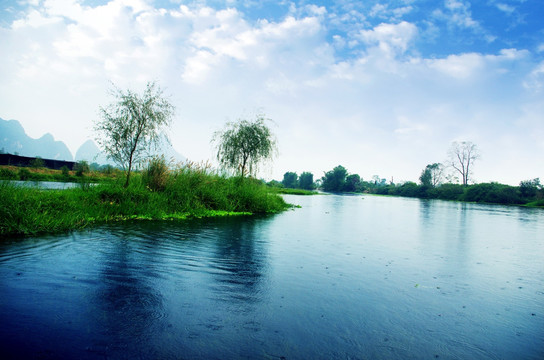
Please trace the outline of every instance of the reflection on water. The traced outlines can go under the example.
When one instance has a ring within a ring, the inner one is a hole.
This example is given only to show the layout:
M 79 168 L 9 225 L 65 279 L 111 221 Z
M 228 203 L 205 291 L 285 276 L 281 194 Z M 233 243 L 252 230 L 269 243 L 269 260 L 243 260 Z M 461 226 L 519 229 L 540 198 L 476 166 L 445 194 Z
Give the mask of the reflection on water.
M 539 210 L 436 201 L 367 196 L 317 196 L 286 198 L 304 207 L 271 217 L 203 220 L 187 222 L 140 222 L 112 225 L 73 234 L 27 239 L 3 239 L 0 246 L 0 358 L 43 358 L 120 359 L 147 358 L 178 359 L 269 358 L 273 359 L 338 358 L 510 358 L 539 359 L 544 357 L 544 212 Z

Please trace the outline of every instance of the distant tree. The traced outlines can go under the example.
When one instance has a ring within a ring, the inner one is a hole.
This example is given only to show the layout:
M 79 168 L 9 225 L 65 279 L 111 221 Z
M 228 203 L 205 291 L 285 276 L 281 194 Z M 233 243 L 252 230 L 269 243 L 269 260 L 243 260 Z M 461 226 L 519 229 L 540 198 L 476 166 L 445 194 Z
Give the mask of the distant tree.
M 45 166 L 45 164 L 44 160 L 40 157 L 36 157 L 30 161 L 30 166 L 33 168 L 41 168 Z
M 434 163 L 426 166 L 427 167 L 423 170 L 419 179 L 422 186 L 431 187 L 435 187 L 442 182 L 443 174 L 443 165 L 440 163 Z
M 312 190 L 314 189 L 314 185 L 313 174 L 309 172 L 304 172 L 300 175 L 299 180 L 299 188 L 307 190 Z
M 453 142 L 450 147 L 448 154 L 448 162 L 451 167 L 457 172 L 461 175 L 462 182 L 463 186 L 467 186 L 472 174 L 472 166 L 475 161 L 479 158 L 479 151 L 476 145 L 471 142 L 464 142 Z
M 70 173 L 69 175 L 69 168 L 65 165 L 63 166 L 62 166 L 60 170 L 61 170 L 63 178 L 64 177 L 69 177 Z
M 76 173 L 77 176 L 83 176 L 84 173 L 88 173 L 90 170 L 90 168 L 88 162 L 84 160 L 83 160 L 74 164 L 73 169 Z
M 155 82 L 148 82 L 142 95 L 138 95 L 130 90 L 124 91 L 116 88 L 112 93 L 116 100 L 106 107 L 100 108 L 101 120 L 95 123 L 96 140 L 108 157 L 126 171 L 126 178 L 125 187 L 128 187 L 132 168 L 134 164 L 139 164 L 149 156 L 150 148 L 157 148 L 162 130 L 170 125 L 174 110 L 173 105 L 163 97 L 163 93 Z
M 298 186 L 298 175 L 294 172 L 286 172 L 283 177 L 282 183 L 285 188 L 297 188 Z
M 377 175 L 373 175 L 372 178 L 372 183 L 376 186 L 386 186 L 387 184 L 387 180 L 384 178 L 379 178 L 381 177 Z
M 344 187 L 346 181 L 347 171 L 343 166 L 339 165 L 331 171 L 326 172 L 324 177 L 322 179 L 322 186 L 324 191 L 333 192 L 339 192 L 343 191 Z
M 360 176 L 357 174 L 351 174 L 346 177 L 346 179 L 344 187 L 344 191 L 349 192 L 355 192 L 360 190 L 361 180 Z
M 279 188 L 283 188 L 284 187 L 282 183 L 276 180 L 272 180 L 267 183 L 267 186 Z
M 538 178 L 534 178 L 536 179 L 529 180 L 525 180 L 520 182 L 519 188 L 521 195 L 525 198 L 533 198 L 537 196 L 538 191 L 543 189 L 543 187 L 540 183 L 540 179 Z
M 268 120 L 262 115 L 257 115 L 256 119 L 252 121 L 241 119 L 236 122 L 231 122 L 227 123 L 225 129 L 221 131 L 215 132 L 212 141 L 216 145 L 217 154 L 217 158 L 221 166 L 238 172 L 243 178 L 246 174 L 253 175 L 256 173 L 259 163 L 270 161 L 277 152 L 277 147 L 275 137 L 268 126 L 264 122 Z

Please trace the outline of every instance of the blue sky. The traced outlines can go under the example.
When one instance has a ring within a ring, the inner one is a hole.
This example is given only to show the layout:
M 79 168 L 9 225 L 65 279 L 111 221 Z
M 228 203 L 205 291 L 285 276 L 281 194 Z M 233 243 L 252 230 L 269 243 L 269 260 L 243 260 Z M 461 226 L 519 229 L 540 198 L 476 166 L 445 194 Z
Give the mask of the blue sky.
M 38 137 L 49 131 L 73 150 L 93 135 L 92 124 L 97 119 L 99 106 L 107 104 L 110 81 L 120 87 L 141 90 L 147 81 L 157 80 L 177 109 L 170 135 L 175 148 L 193 161 L 213 160 L 212 134 L 227 121 L 264 111 L 273 121 L 280 148 L 280 156 L 259 174 L 263 177 L 281 179 L 285 171 L 312 171 L 317 177 L 339 164 L 369 180 L 374 174 L 395 181 L 415 181 L 426 164 L 444 161 L 451 141 L 471 141 L 477 144 L 482 155 L 474 168 L 474 182 L 496 181 L 513 184 L 535 177 L 544 177 L 544 2 L 537 0 L 502 0 L 290 1 L 174 1 L 114 0 L 108 1 L 34 0 L 0 2 L 0 118 L 19 120 L 31 136 Z

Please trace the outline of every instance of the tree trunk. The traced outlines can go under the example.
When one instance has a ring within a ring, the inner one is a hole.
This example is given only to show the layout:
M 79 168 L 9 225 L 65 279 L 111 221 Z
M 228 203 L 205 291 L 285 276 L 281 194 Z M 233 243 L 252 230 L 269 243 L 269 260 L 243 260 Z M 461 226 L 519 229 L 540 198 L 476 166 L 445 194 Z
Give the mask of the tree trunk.
M 132 164 L 132 159 L 129 160 L 129 165 L 127 173 L 126 181 L 124 185 L 124 188 L 128 188 L 129 184 L 130 177 Z

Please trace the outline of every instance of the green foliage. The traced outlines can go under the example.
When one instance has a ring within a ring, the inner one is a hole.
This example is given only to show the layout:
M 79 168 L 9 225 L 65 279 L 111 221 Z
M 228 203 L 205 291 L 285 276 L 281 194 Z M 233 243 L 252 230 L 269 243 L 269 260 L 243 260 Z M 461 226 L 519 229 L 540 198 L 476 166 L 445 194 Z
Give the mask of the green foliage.
M 147 187 L 154 191 L 160 191 L 164 190 L 167 184 L 168 176 L 168 165 L 163 155 L 159 157 L 154 157 L 150 159 L 145 170 L 142 175 L 142 179 Z
M 543 187 L 540 183 L 540 179 L 538 178 L 534 178 L 536 179 L 529 180 L 525 180 L 520 182 L 519 189 L 522 197 L 528 199 L 536 197 L 543 189 Z
M 44 160 L 40 157 L 37 157 L 30 161 L 30 167 L 35 168 L 41 168 L 45 166 L 45 164 Z
M 84 160 L 83 160 L 74 164 L 73 170 L 76 172 L 76 176 L 81 177 L 85 174 L 83 173 L 87 173 L 91 170 L 90 169 L 88 162 Z
M 436 195 L 436 198 L 444 200 L 461 200 L 465 190 L 463 186 L 459 184 L 456 184 L 446 183 L 437 188 L 438 191 Z
M 361 179 L 359 175 L 357 174 L 351 174 L 346 177 L 345 183 L 343 189 L 343 191 L 348 192 L 357 192 L 361 191 Z
M 519 204 L 523 203 L 518 188 L 497 183 L 482 183 L 468 187 L 464 196 L 464 201 L 473 202 L 479 202 L 503 204 Z
M 207 168 L 192 165 L 172 170 L 168 173 L 165 188 L 161 191 L 150 191 L 144 179 L 144 175 L 136 174 L 128 187 L 124 187 L 121 182 L 105 183 L 83 188 L 44 191 L 37 188 L 27 188 L 10 185 L 6 183 L 0 184 L 0 196 L 3 200 L 0 204 L 0 234 L 31 234 L 63 231 L 85 227 L 93 223 L 134 219 L 176 219 L 236 213 L 272 213 L 282 211 L 289 207 L 281 197 L 270 192 L 268 187 L 256 179 L 229 178 L 212 172 Z
M 282 183 L 276 180 L 272 180 L 267 183 L 267 186 L 274 188 L 282 188 L 284 187 Z
M 440 163 L 434 163 L 426 166 L 426 167 L 422 172 L 419 179 L 422 186 L 429 187 L 435 187 L 441 184 L 443 178 L 444 166 Z
M 313 178 L 313 174 L 309 172 L 304 172 L 300 175 L 299 180 L 299 186 L 297 186 L 301 189 L 308 190 L 313 190 L 315 187 Z
M 422 193 L 421 189 L 416 183 L 408 181 L 408 182 L 403 183 L 397 190 L 395 194 L 396 195 L 398 195 L 406 197 L 421 197 Z
M 286 172 L 283 177 L 282 183 L 285 188 L 290 188 L 294 189 L 298 187 L 298 175 L 294 172 Z
M 343 166 L 339 165 L 331 171 L 326 172 L 324 177 L 321 179 L 323 180 L 322 185 L 324 191 L 331 192 L 339 192 L 343 191 L 346 179 L 347 174 L 347 170 Z
M 23 181 L 32 180 L 33 177 L 31 173 L 28 169 L 24 168 L 20 168 L 18 174 L 20 180 Z
M 70 176 L 69 172 L 69 168 L 65 165 L 61 167 L 61 170 L 62 176 L 66 178 Z
M 297 195 L 313 195 L 320 194 L 316 191 L 314 191 L 302 189 L 282 188 L 277 188 L 273 190 L 275 191 L 275 192 L 280 194 Z
M 101 119 L 95 125 L 95 130 L 97 134 L 96 140 L 110 159 L 126 170 L 126 178 L 125 187 L 128 187 L 133 164 L 141 163 L 147 156 L 150 149 L 158 146 L 162 129 L 170 125 L 172 115 L 175 108 L 163 97 L 163 93 L 155 83 L 147 83 L 145 91 L 141 96 L 129 90 L 125 91 L 118 89 L 112 91 L 116 101 L 104 108 L 100 107 Z
M 18 177 L 17 173 L 8 169 L 2 168 L 0 168 L 0 179 L 5 180 L 16 180 Z
M 259 115 L 252 121 L 241 119 L 236 122 L 231 122 L 227 123 L 225 129 L 214 133 L 212 141 L 215 145 L 217 152 L 216 157 L 222 167 L 237 172 L 243 177 L 248 174 L 255 175 L 259 164 L 271 160 L 277 151 L 277 147 L 275 137 L 269 128 L 264 122 L 268 120 L 263 115 Z

